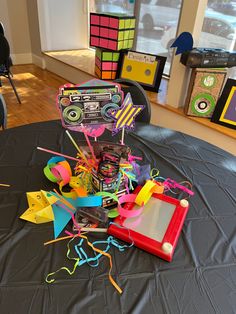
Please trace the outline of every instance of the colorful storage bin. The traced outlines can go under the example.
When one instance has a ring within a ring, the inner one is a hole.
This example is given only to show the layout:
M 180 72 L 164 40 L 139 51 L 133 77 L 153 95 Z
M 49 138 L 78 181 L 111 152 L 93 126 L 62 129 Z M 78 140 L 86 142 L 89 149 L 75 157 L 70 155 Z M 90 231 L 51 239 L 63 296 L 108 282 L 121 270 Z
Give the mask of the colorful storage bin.
M 90 46 L 104 48 L 109 50 L 118 51 L 123 49 L 127 49 L 132 48 L 135 32 L 135 16 L 129 16 L 121 14 L 106 14 L 90 13 Z
M 116 77 L 116 73 L 118 65 L 119 57 L 120 53 L 119 52 L 109 51 L 104 49 L 96 48 L 95 67 L 95 72 L 97 76 L 101 79 L 107 80 L 114 80 Z

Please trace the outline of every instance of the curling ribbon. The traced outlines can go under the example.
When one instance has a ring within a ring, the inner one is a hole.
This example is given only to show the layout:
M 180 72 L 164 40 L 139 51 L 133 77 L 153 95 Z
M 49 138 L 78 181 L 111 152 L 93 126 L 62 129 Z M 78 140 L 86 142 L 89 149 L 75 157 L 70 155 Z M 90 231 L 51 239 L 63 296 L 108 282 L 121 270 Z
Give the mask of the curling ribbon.
M 114 280 L 111 275 L 112 265 L 113 267 L 112 262 L 112 258 L 110 254 L 99 249 L 95 247 L 94 246 L 92 243 L 90 243 L 87 237 L 83 235 L 79 235 L 81 238 L 86 239 L 87 243 L 94 251 L 99 253 L 109 258 L 110 266 L 109 275 L 108 273 L 109 279 L 112 284 L 121 295 L 122 291 L 122 290 Z
M 76 260 L 72 270 L 70 270 L 66 267 L 61 267 L 56 271 L 48 274 L 46 278 L 46 283 L 52 283 L 56 280 L 54 278 L 50 279 L 49 278 L 64 269 L 69 275 L 73 275 L 77 267 L 82 265 L 87 262 L 92 268 L 98 266 L 98 261 L 101 256 L 105 256 L 109 258 L 110 266 L 109 275 L 109 279 L 112 284 L 117 290 L 121 295 L 122 290 L 114 280 L 111 275 L 112 266 L 112 259 L 111 255 L 107 252 L 112 245 L 119 249 L 119 251 L 123 251 L 127 248 L 132 247 L 134 241 L 129 245 L 120 245 L 111 235 L 104 241 L 97 241 L 90 243 L 87 237 L 81 234 L 76 234 L 78 235 L 60 238 L 49 242 L 45 243 L 45 245 L 69 238 L 72 238 L 67 245 L 68 250 L 66 255 L 69 260 Z M 85 239 L 87 243 L 93 250 L 93 251 L 99 253 L 97 256 L 95 252 L 94 258 L 88 258 L 87 255 L 81 246 L 84 240 Z M 81 238 L 79 244 L 75 245 L 74 248 L 79 257 L 78 258 L 69 256 L 71 250 L 70 247 L 70 243 L 77 237 Z M 107 244 L 106 250 L 100 250 L 94 246 L 98 244 Z M 91 265 L 90 262 L 95 262 L 96 264 Z
M 75 245 L 75 250 L 79 257 L 80 258 L 79 265 L 80 266 L 86 263 L 90 266 L 93 267 L 97 267 L 99 264 L 99 260 L 102 256 L 102 254 L 101 253 L 96 255 L 96 253 L 94 257 L 88 257 L 82 246 L 83 242 L 83 239 L 81 239 L 79 243 L 80 244 Z M 107 239 L 107 240 L 96 241 L 91 244 L 96 247 L 96 245 L 105 244 L 107 245 L 105 249 L 103 249 L 103 252 L 108 252 L 108 251 L 111 247 L 111 245 L 115 246 L 120 252 L 124 251 L 125 249 L 130 247 L 134 244 L 133 243 L 130 245 L 121 245 L 114 237 L 110 236 Z M 94 264 L 91 264 L 91 262 L 94 262 Z
M 167 187 L 171 189 L 172 188 L 176 188 L 183 191 L 192 196 L 194 195 L 194 192 L 186 187 L 169 178 L 167 178 L 164 182 L 163 184 Z M 187 182 L 182 182 L 184 183 L 188 183 L 191 187 L 191 183 L 186 181 Z
M 71 257 L 69 256 L 70 252 L 70 244 L 74 239 L 74 237 L 68 242 L 67 247 L 67 253 L 66 255 L 69 260 L 75 260 L 75 262 L 72 270 L 71 270 L 66 267 L 65 266 L 60 268 L 54 272 L 48 274 L 46 277 L 45 281 L 48 283 L 52 283 L 56 280 L 54 278 L 50 279 L 49 278 L 62 270 L 65 270 L 69 275 L 73 275 L 75 271 L 77 266 L 78 266 L 80 258 Z
M 145 205 L 149 200 L 153 193 L 162 194 L 164 191 L 164 185 L 151 180 L 147 180 L 145 184 L 139 192 L 135 200 L 135 202 L 136 204 L 141 206 L 142 204 Z

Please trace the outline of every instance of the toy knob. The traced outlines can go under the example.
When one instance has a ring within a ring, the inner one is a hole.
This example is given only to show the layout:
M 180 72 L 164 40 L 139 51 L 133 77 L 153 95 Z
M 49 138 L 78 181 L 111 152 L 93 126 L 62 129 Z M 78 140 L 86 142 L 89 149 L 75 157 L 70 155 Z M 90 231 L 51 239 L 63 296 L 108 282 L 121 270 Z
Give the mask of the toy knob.
M 170 254 L 172 253 L 173 248 L 172 244 L 168 242 L 164 242 L 162 246 L 162 249 L 165 253 Z
M 180 205 L 185 208 L 189 206 L 189 202 L 185 199 L 183 199 L 180 201 Z

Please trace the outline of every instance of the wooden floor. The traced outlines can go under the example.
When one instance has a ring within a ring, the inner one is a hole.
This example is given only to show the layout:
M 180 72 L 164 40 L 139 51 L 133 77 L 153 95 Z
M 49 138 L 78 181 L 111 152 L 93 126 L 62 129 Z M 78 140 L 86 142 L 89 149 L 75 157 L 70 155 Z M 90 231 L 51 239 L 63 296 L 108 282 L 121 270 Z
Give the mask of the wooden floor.
M 56 96 L 58 93 L 58 88 L 67 82 L 62 78 L 46 70 L 44 70 L 34 65 L 21 65 L 13 66 L 11 70 L 14 74 L 13 79 L 22 103 L 23 104 L 18 103 L 13 90 L 8 80 L 2 77 L 2 87 L 0 87 L 0 94 L 1 92 L 6 102 L 8 114 L 7 128 L 10 128 L 35 122 L 46 121 L 54 119 L 59 119 L 59 114 L 56 105 Z

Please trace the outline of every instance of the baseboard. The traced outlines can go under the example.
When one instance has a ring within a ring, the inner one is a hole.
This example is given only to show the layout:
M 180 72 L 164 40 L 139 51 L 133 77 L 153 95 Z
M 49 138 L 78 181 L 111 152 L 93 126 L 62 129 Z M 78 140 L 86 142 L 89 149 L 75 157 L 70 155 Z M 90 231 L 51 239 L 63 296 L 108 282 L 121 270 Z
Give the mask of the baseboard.
M 30 53 L 26 53 L 24 54 L 11 54 L 11 57 L 14 65 L 24 64 L 28 64 L 32 63 L 32 54 Z
M 45 61 L 44 58 L 34 54 L 32 54 L 32 60 L 33 64 L 34 64 L 42 68 L 43 69 L 47 68 L 46 67 Z

